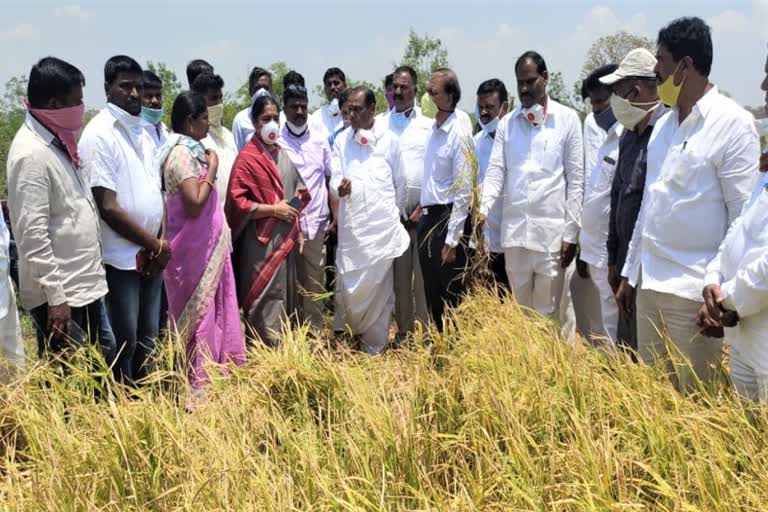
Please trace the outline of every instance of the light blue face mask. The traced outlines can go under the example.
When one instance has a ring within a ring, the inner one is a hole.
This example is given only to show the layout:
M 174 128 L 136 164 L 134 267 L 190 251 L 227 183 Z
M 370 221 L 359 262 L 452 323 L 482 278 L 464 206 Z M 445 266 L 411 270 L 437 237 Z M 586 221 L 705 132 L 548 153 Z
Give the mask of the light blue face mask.
M 410 118 L 405 114 L 410 112 L 412 116 L 413 108 L 403 112 L 398 112 L 393 110 L 390 115 L 390 122 L 391 128 L 395 131 L 399 133 L 403 131 L 407 126 L 410 120 Z
M 164 108 L 156 109 L 150 108 L 142 106 L 141 112 L 141 116 L 144 120 L 153 125 L 157 125 L 161 122 L 164 111 Z

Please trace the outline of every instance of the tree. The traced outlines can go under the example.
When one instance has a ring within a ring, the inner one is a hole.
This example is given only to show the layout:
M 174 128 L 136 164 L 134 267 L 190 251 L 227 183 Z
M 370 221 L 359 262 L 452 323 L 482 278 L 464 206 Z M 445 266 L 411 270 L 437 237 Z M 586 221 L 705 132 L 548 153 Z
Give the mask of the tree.
M 630 51 L 637 48 L 645 48 L 652 52 L 655 50 L 655 43 L 649 38 L 639 35 L 631 33 L 625 30 L 621 30 L 613 34 L 602 36 L 594 41 L 586 56 L 585 62 L 582 68 L 581 75 L 582 80 L 588 76 L 591 72 L 603 65 L 612 63 L 619 64 Z
M 581 102 L 576 101 L 566 87 L 561 72 L 558 71 L 554 72 L 550 72 L 547 90 L 548 95 L 557 102 L 574 109 L 579 110 L 577 105 Z
M 0 163 L 2 166 L 2 171 L 0 171 L 0 192 L 3 198 L 6 196 L 7 186 L 7 178 L 6 173 L 8 153 L 12 142 L 16 133 L 24 122 L 25 114 L 25 109 L 22 102 L 22 98 L 26 97 L 27 81 L 26 75 L 11 78 L 6 82 L 2 96 L 0 99 Z
M 151 61 L 147 63 L 147 69 L 155 73 L 160 79 L 162 83 L 163 109 L 164 107 L 163 121 L 166 125 L 170 126 L 170 120 L 173 104 L 176 98 L 183 88 L 177 77 L 176 73 L 164 63 L 160 62 L 156 64 Z
M 408 42 L 402 58 L 399 65 L 406 65 L 410 66 L 416 70 L 418 76 L 417 91 L 417 96 L 422 95 L 426 90 L 426 84 L 433 71 L 439 68 L 448 66 L 448 53 L 441 40 L 426 33 L 420 37 L 411 26 L 409 34 Z

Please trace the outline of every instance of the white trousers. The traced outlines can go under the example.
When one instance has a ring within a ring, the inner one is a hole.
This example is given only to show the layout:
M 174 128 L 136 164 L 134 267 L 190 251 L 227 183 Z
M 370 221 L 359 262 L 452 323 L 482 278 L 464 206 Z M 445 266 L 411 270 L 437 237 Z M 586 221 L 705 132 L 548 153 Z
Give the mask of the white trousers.
M 411 243 L 407 251 L 394 261 L 395 316 L 399 335 L 403 335 L 413 330 L 415 320 L 426 326 L 429 318 L 426 301 L 424 284 L 419 260 L 417 234 L 417 229 L 413 228 L 409 232 Z
M 737 395 L 745 399 L 757 402 L 764 403 L 768 402 L 768 373 L 759 370 L 748 357 L 747 357 L 739 350 L 738 346 L 732 346 L 729 355 L 730 378 Z
M 560 265 L 560 254 L 535 251 L 517 247 L 505 249 L 505 262 L 507 274 L 513 293 L 518 303 L 524 306 L 531 307 L 540 313 L 554 317 L 559 307 L 563 291 L 564 272 Z
M 598 293 L 597 301 L 589 311 L 589 323 L 591 328 L 590 339 L 593 343 L 603 345 L 606 341 L 615 346 L 617 335 L 619 317 L 619 313 L 614 294 L 608 280 L 608 268 L 599 268 L 589 264 L 589 269 L 590 279 Z
M 393 259 L 387 259 L 375 263 L 370 266 L 359 270 L 349 271 L 340 274 L 341 292 L 344 316 L 352 334 L 359 336 L 361 340 L 361 350 L 369 354 L 380 354 L 386 349 L 388 343 L 389 327 L 395 303 L 392 265 Z

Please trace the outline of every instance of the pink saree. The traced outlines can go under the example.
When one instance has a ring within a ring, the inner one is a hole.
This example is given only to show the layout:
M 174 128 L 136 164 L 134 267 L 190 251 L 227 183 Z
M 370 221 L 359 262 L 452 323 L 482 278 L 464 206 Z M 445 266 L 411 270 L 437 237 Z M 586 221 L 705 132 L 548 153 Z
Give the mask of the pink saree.
M 187 215 L 178 186 L 183 180 L 193 178 L 203 183 L 208 173 L 203 147 L 188 137 L 176 136 L 170 139 L 159 155 L 166 188 L 167 216 L 167 236 L 170 243 L 172 256 L 164 274 L 171 326 L 185 342 L 187 359 L 187 374 L 193 388 L 198 388 L 209 381 L 205 366 L 210 363 L 242 365 L 245 360 L 244 336 L 242 332 L 232 265 L 230 255 L 230 233 L 214 188 L 211 193 L 203 210 L 195 219 Z

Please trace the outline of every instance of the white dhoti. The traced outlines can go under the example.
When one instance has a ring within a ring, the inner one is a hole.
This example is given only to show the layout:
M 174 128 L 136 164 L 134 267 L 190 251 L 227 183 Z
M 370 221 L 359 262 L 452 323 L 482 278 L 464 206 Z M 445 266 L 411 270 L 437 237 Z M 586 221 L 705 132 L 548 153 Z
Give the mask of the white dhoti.
M 389 327 L 394 307 L 395 298 L 393 284 L 393 259 L 385 259 L 365 268 L 343 273 L 340 277 L 343 307 L 347 324 L 354 335 L 359 335 L 361 339 L 361 350 L 369 354 L 380 354 L 386 349 L 388 340 Z

